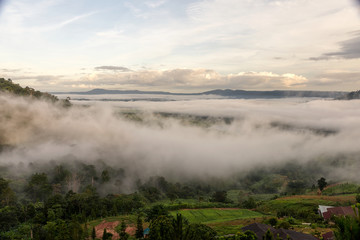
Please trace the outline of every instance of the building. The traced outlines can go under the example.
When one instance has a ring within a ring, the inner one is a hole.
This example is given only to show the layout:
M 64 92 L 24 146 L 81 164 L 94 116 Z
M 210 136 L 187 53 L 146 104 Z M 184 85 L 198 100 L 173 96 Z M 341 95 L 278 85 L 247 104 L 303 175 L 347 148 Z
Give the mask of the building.
M 311 235 L 298 232 L 292 230 L 284 229 L 276 229 L 268 225 L 259 223 L 254 223 L 249 225 L 242 228 L 242 232 L 243 231 L 249 230 L 254 232 L 257 236 L 258 240 L 262 240 L 267 231 L 269 230 L 273 233 L 274 237 L 280 236 L 279 237 L 285 240 L 289 238 L 289 237 L 293 240 L 318 240 L 317 238 Z
M 319 208 L 319 212 L 320 214 L 324 219 L 325 220 L 330 220 L 332 216 L 355 216 L 355 212 L 353 208 L 351 206 L 341 207 L 337 207 L 321 206 L 320 204 Z

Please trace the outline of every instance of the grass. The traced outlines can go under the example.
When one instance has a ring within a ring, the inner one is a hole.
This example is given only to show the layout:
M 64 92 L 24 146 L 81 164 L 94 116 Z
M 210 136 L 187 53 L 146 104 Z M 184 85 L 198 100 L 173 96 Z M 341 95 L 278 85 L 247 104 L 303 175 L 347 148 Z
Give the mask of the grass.
M 262 212 L 275 215 L 275 214 L 280 213 L 286 216 L 291 216 L 295 218 L 307 220 L 315 220 L 318 216 L 317 211 L 318 205 L 337 206 L 342 205 L 344 206 L 353 204 L 355 201 L 355 197 L 350 195 L 351 196 L 328 196 L 306 195 L 296 195 L 294 196 L 284 197 L 262 203 L 257 209 Z
M 210 208 L 230 208 L 237 207 L 237 204 L 226 203 L 210 202 L 206 199 L 205 198 L 202 202 L 196 199 L 178 199 L 174 201 L 166 200 L 161 200 L 156 202 L 149 205 L 150 207 L 154 205 L 161 204 L 163 204 L 169 211 L 174 210 L 172 211 L 183 209 L 189 209 Z
M 263 215 L 257 212 L 245 209 L 220 209 L 217 208 L 213 209 L 193 209 L 174 211 L 171 212 L 171 215 L 176 216 L 177 213 L 180 213 L 184 217 L 189 220 L 190 223 L 205 223 L 203 224 L 222 222 L 237 220 L 241 219 L 256 218 L 262 217 Z
M 120 222 L 125 221 L 127 225 L 128 224 L 131 224 L 136 225 L 137 215 L 118 215 L 120 216 L 115 216 L 109 217 L 93 220 L 87 223 L 88 224 L 88 228 L 91 229 L 96 226 L 100 224 L 100 223 L 104 221 L 109 222 L 119 221 Z
M 242 194 L 244 199 L 248 199 L 247 198 L 245 195 L 251 196 L 256 201 L 265 201 L 270 200 L 274 198 L 276 194 L 250 194 L 247 192 L 239 190 L 229 190 L 227 193 L 227 197 L 235 203 L 238 203 L 239 201 L 239 196 L 240 192 Z
M 334 195 L 353 194 L 358 193 L 360 186 L 360 185 L 356 184 L 348 183 L 343 183 L 333 186 L 331 186 L 323 190 L 322 194 L 325 195 L 333 196 Z

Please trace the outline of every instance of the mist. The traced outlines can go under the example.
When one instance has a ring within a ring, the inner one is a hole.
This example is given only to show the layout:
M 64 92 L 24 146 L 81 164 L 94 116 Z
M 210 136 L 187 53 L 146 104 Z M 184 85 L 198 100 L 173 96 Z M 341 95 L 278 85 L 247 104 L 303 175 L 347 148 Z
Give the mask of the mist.
M 65 108 L 47 102 L 5 95 L 0 95 L 0 142 L 3 148 L 0 154 L 0 166 L 9 168 L 12 175 L 26 172 L 29 167 L 35 165 L 43 166 L 64 163 L 84 162 L 90 164 L 104 164 L 125 170 L 122 188 L 130 192 L 134 187 L 134 181 L 160 175 L 174 181 L 182 181 L 193 179 L 224 178 L 260 167 L 266 167 L 287 162 L 306 163 L 321 158 L 351 158 L 351 164 L 343 164 L 342 168 L 328 168 L 332 179 L 359 181 L 360 177 L 357 172 L 359 151 L 358 142 L 360 135 L 360 101 L 341 101 L 316 99 L 250 100 L 228 99 L 199 99 L 159 102 L 140 101 L 132 102 L 88 102 L 74 101 L 72 107 Z

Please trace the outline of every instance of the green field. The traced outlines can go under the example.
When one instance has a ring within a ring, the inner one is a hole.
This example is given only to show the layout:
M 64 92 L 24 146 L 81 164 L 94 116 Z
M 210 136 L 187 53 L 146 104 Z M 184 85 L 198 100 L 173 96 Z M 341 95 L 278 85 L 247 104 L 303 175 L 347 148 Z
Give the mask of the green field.
M 175 211 L 171 212 L 171 215 L 176 216 L 177 213 L 181 213 L 183 217 L 189 220 L 190 223 L 205 223 L 203 224 L 212 223 L 230 221 L 241 219 L 254 218 L 258 218 L 264 216 L 257 212 L 252 211 L 245 209 L 192 209 L 190 210 L 183 210 Z
M 335 195 L 354 194 L 355 194 L 359 193 L 360 185 L 356 184 L 348 183 L 341 183 L 343 184 L 338 184 L 338 185 L 326 188 L 322 193 L 323 195 L 327 195 L 331 196 Z
M 240 192 L 243 199 L 247 199 L 247 196 L 251 196 L 255 201 L 265 201 L 273 199 L 276 195 L 277 194 L 250 194 L 249 192 L 238 190 L 229 190 L 227 193 L 227 197 L 235 203 L 238 203 L 239 201 L 239 196 Z

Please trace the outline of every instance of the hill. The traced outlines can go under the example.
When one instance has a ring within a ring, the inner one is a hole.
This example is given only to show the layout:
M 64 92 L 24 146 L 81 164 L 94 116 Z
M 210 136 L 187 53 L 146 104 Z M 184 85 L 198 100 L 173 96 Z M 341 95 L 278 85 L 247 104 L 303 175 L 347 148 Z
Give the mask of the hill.
M 266 98 L 264 99 L 271 98 L 278 98 L 305 97 L 309 97 L 330 98 L 336 98 L 344 95 L 345 93 L 344 92 L 324 91 L 285 91 L 281 90 L 267 91 L 252 91 L 238 90 L 224 89 L 226 90 L 216 89 L 218 90 L 214 90 L 201 93 L 204 94 L 211 94 L 230 97 L 237 98 Z
M 341 100 L 349 100 L 360 99 L 360 90 L 356 91 L 351 92 L 339 97 L 338 99 Z
M 3 92 L 12 94 L 20 96 L 28 96 L 40 99 L 40 98 L 43 99 L 50 100 L 54 102 L 58 101 L 57 97 L 48 93 L 43 92 L 39 91 L 36 90 L 27 86 L 24 88 L 22 87 L 18 84 L 13 83 L 11 79 L 5 80 L 7 79 L 1 78 L 0 79 L 0 92 Z
M 245 99 L 258 99 L 256 98 L 264 99 L 285 98 L 302 97 L 335 98 L 339 98 L 344 96 L 347 92 L 327 91 L 285 91 L 281 90 L 269 91 L 249 91 L 243 90 L 219 89 L 208 91 L 196 93 L 176 93 L 161 91 L 150 91 L 128 90 L 114 90 L 98 89 L 94 89 L 89 91 L 83 92 L 54 92 L 54 94 L 66 94 L 89 95 L 93 95 L 116 94 L 146 94 L 169 95 L 184 95 L 188 96 L 203 95 L 214 95 L 226 97 L 230 98 Z

